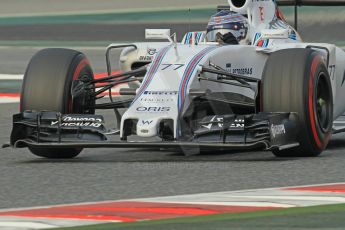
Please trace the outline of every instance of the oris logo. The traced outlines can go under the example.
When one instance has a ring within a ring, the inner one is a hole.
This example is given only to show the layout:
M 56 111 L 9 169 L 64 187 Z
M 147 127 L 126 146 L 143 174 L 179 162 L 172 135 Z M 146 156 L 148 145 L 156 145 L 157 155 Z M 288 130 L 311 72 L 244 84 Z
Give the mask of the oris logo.
M 138 107 L 136 110 L 136 111 L 141 112 L 153 112 L 151 113 L 158 112 L 168 112 L 172 109 L 169 107 Z

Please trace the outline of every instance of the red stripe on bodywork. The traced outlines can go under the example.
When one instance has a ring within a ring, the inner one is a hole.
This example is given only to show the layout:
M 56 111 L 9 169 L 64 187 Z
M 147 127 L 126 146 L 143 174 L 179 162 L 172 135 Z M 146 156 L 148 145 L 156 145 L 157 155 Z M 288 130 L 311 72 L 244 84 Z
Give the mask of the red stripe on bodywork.
M 323 149 L 323 145 L 320 139 L 316 129 L 315 119 L 314 112 L 314 101 L 313 97 L 314 91 L 314 80 L 316 68 L 320 60 L 320 56 L 316 56 L 313 60 L 311 67 L 309 82 L 309 112 L 310 120 L 312 131 L 313 136 L 316 144 L 319 149 Z
M 259 207 L 237 206 L 212 205 L 192 204 L 153 203 L 149 202 L 127 202 L 117 202 L 101 203 L 82 205 L 71 205 L 27 210 L 23 210 L 0 212 L 0 216 L 30 217 L 33 218 L 55 218 L 72 219 L 95 220 L 104 220 L 129 222 L 139 220 L 148 220 L 172 218 L 188 216 L 195 216 L 215 214 L 226 213 L 232 213 L 249 212 L 276 209 L 271 207 Z
M 184 99 L 185 95 L 184 96 L 185 87 L 187 87 L 186 84 L 187 81 L 192 70 L 193 71 L 195 68 L 195 66 L 194 66 L 197 61 L 210 50 L 208 48 L 204 50 L 195 57 L 194 58 L 190 65 L 188 71 L 187 69 L 187 73 L 184 75 L 183 84 L 182 82 L 181 96 L 181 100 L 183 103 Z

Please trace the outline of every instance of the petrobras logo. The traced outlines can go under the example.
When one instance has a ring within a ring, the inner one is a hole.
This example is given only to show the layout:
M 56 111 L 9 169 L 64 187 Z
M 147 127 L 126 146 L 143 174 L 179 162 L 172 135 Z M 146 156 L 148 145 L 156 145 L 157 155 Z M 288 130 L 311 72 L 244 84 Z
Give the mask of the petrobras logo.
M 233 67 L 235 66 L 231 63 L 226 63 L 226 69 L 229 73 L 230 72 L 234 74 L 243 75 L 252 75 L 253 73 L 253 67 L 249 66 L 244 66 L 237 68 L 239 67 Z
M 162 113 L 169 112 L 171 111 L 171 107 L 168 107 L 154 106 L 149 107 L 143 106 L 139 107 L 137 107 L 136 110 L 137 112 L 141 112 L 158 113 Z
M 178 95 L 178 92 L 176 91 L 146 91 L 145 90 L 144 95 Z

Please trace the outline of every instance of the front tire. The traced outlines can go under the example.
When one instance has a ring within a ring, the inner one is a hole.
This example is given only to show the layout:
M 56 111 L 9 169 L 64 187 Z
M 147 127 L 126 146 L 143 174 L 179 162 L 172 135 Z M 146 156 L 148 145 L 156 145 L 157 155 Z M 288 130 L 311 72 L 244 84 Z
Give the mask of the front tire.
M 79 104 L 73 102 L 71 94 L 72 81 L 83 78 L 93 79 L 93 72 L 85 55 L 78 51 L 67 49 L 43 49 L 33 56 L 29 64 L 25 73 L 22 89 L 20 107 L 21 113 L 27 110 L 38 111 L 55 111 L 63 114 L 80 113 L 87 113 L 91 114 L 95 111 L 86 108 L 91 105 L 95 102 L 89 101 L 88 104 L 83 103 Z M 37 156 L 49 158 L 75 158 L 82 150 L 81 148 L 53 149 L 30 147 L 30 151 Z
M 266 63 L 263 76 L 262 85 L 262 111 L 267 112 L 295 112 L 298 114 L 297 125 L 299 131 L 297 139 L 301 146 L 294 148 L 281 151 L 274 149 L 273 154 L 279 157 L 308 157 L 317 156 L 327 147 L 331 134 L 333 119 L 333 98 L 330 77 L 326 66 L 320 54 L 310 49 L 288 49 L 281 50 L 271 54 Z

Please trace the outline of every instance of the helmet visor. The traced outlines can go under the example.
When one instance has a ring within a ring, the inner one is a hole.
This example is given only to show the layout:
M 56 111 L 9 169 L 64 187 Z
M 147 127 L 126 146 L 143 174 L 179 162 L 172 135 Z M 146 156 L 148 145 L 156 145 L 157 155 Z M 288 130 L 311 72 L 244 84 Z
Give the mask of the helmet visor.
M 209 31 L 208 31 L 206 35 L 206 41 L 211 42 L 215 42 L 216 40 L 216 35 L 217 33 L 221 33 L 223 35 L 229 33 L 229 32 L 233 32 L 233 30 L 227 29 L 217 29 Z

